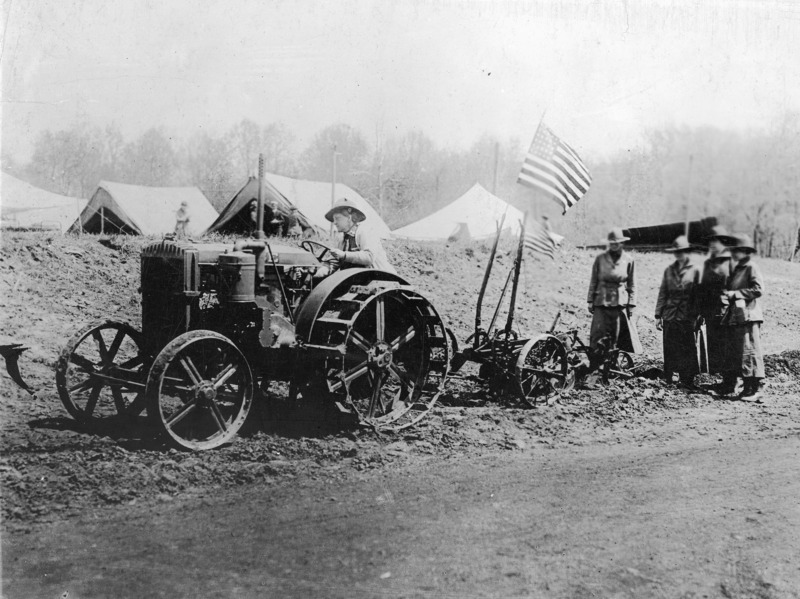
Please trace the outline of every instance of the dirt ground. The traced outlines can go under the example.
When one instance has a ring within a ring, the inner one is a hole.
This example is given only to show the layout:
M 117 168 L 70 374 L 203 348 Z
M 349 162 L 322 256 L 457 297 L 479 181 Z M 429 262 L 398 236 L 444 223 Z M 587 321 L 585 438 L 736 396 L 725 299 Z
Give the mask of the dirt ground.
M 40 234 L 5 235 L 0 253 L 0 310 L 3 338 L 29 345 L 20 366 L 37 395 L 32 398 L 1 376 L 2 597 L 334 597 L 800 597 L 800 341 L 800 264 L 762 260 L 767 286 L 764 339 L 768 379 L 764 405 L 718 400 L 704 394 L 680 391 L 644 376 L 596 389 L 571 391 L 550 404 L 527 410 L 511 399 L 492 400 L 471 366 L 451 382 L 439 406 L 417 428 L 381 437 L 364 430 L 330 431 L 313 424 L 274 419 L 284 391 L 280 386 L 252 412 L 245 430 L 233 445 L 197 455 L 156 447 L 143 425 L 87 432 L 67 416 L 54 389 L 55 358 L 68 337 L 85 322 L 110 317 L 139 325 L 138 254 L 143 240 L 51 237 Z M 472 247 L 392 242 L 389 249 L 393 262 L 437 307 L 462 341 L 470 334 L 476 297 L 489 249 L 485 244 Z M 583 299 L 593 253 L 566 248 L 555 262 L 534 258 L 526 262 L 516 324 L 523 337 L 547 330 L 559 309 L 569 324 L 589 333 Z M 660 361 L 659 339 L 651 320 L 657 286 L 668 257 L 641 253 L 637 258 L 642 373 Z M 495 298 L 512 259 L 510 243 L 506 244 L 488 294 Z

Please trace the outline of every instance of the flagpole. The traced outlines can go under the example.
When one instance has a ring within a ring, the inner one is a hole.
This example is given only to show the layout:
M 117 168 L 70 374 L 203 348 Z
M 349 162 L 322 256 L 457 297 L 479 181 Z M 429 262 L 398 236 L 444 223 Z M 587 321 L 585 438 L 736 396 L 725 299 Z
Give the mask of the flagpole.
M 547 111 L 547 107 L 545 107 L 540 118 L 537 128 L 534 135 L 534 139 L 535 139 L 543 123 L 543 120 L 545 116 Z M 539 216 L 538 204 L 538 200 L 531 202 L 533 210 L 532 209 L 534 219 L 538 220 Z M 537 193 L 534 197 L 538 198 L 539 194 Z
M 691 153 L 689 156 L 688 183 L 687 198 L 686 200 L 685 213 L 684 234 L 688 242 L 689 236 L 689 215 L 691 196 L 692 171 L 693 161 L 693 156 Z

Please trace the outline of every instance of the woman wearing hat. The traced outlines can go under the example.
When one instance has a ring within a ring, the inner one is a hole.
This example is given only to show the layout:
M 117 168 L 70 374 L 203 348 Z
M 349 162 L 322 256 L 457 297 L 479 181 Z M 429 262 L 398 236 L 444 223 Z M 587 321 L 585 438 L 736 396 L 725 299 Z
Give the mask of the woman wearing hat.
M 739 398 L 752 401 L 760 401 L 761 383 L 764 377 L 764 363 L 760 340 L 760 329 L 763 318 L 762 306 L 759 299 L 763 293 L 763 278 L 757 265 L 751 258 L 755 248 L 749 236 L 745 234 L 735 235 L 733 244 L 730 249 L 736 263 L 731 274 L 727 295 L 732 316 L 728 321 L 731 328 L 731 359 L 736 369 L 735 374 L 743 378 L 744 388 Z M 737 309 L 737 302 L 743 310 Z
M 372 231 L 359 225 L 366 219 L 365 214 L 350 199 L 342 198 L 335 203 L 325 216 L 343 236 L 340 248 L 331 250 L 332 255 L 338 260 L 340 269 L 357 267 L 378 269 L 393 273 L 397 273 L 389 262 L 379 237 Z
M 732 255 L 726 246 L 732 243 L 731 237 L 723 226 L 714 226 L 708 239 L 709 254 L 704 262 L 697 296 L 699 313 L 706 325 L 706 338 L 709 374 L 722 374 L 722 382 L 714 388 L 715 392 L 723 395 L 734 393 L 737 377 L 730 358 L 730 328 L 721 325 L 721 319 L 727 307 L 727 301 L 725 297 L 732 268 Z
M 701 273 L 689 260 L 690 245 L 686 236 L 682 235 L 676 238 L 667 252 L 674 254 L 675 260 L 665 269 L 660 287 L 655 312 L 656 328 L 663 331 L 664 372 L 667 383 L 672 382 L 673 373 L 678 373 L 680 381 L 686 387 L 694 388 L 693 378 L 699 371 L 697 362 L 694 329 L 697 316 L 696 295 Z
M 620 228 L 613 228 L 607 237 L 608 249 L 597 256 L 593 264 L 587 300 L 589 312 L 593 315 L 590 334 L 590 365 L 593 370 L 600 364 L 606 351 L 618 343 L 620 331 L 620 320 L 622 311 L 626 309 L 628 317 L 632 316 L 635 305 L 634 260 L 623 251 L 622 243 L 630 238 L 624 236 Z

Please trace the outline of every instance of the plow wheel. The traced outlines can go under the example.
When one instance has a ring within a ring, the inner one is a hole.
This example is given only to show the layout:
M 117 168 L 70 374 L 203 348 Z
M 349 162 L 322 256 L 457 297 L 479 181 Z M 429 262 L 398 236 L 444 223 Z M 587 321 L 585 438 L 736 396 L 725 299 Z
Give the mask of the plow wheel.
M 147 409 L 149 417 L 167 442 L 181 449 L 203 450 L 217 447 L 231 440 L 242 426 L 248 414 L 253 399 L 253 380 L 250 368 L 244 356 L 230 340 L 216 332 L 200 330 L 185 333 L 174 339 L 159 353 L 150 370 L 146 386 Z
M 142 396 L 144 385 L 142 370 L 144 359 L 141 353 L 141 335 L 127 323 L 112 321 L 105 321 L 86 326 L 70 339 L 60 355 L 56 369 L 56 384 L 60 399 L 70 415 L 83 424 L 97 424 L 112 418 L 138 416 L 144 407 Z
M 527 342 L 520 352 L 516 365 L 516 376 L 520 398 L 529 405 L 534 406 L 537 400 L 545 399 L 563 390 L 568 390 L 575 381 L 571 376 L 567 352 L 565 346 L 555 337 L 551 335 L 542 335 Z
M 613 350 L 604 363 L 602 368 L 603 380 L 607 382 L 614 379 L 629 379 L 633 377 L 634 361 L 630 353 L 620 350 Z
M 380 430 L 398 430 L 411 426 L 423 418 L 434 405 L 443 389 L 451 358 L 447 334 L 442 320 L 427 300 L 406 286 L 378 281 L 366 285 L 351 287 L 348 293 L 329 299 L 323 307 L 322 315 L 314 323 L 312 341 L 316 346 L 329 348 L 321 358 L 322 363 L 310 388 L 357 415 L 360 422 Z

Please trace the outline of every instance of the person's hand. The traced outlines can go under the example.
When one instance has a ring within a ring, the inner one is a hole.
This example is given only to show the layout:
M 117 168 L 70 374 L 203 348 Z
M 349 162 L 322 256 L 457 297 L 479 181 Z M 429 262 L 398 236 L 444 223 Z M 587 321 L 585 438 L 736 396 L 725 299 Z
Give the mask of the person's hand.
M 660 331 L 663 330 L 663 322 L 661 318 L 656 318 L 656 329 Z
M 628 318 L 631 318 L 633 316 L 634 310 L 634 306 L 630 306 L 630 305 L 626 307 L 626 311 Z
M 588 312 L 591 314 L 593 314 L 594 310 L 594 305 L 591 303 L 589 303 L 588 306 Z
M 343 259 L 345 255 L 345 251 L 344 250 L 336 249 L 330 249 L 329 251 L 332 256 L 338 260 L 342 260 Z

